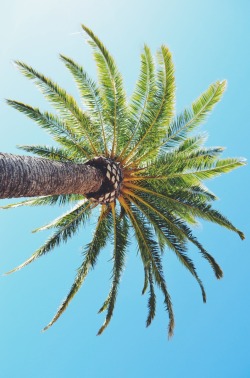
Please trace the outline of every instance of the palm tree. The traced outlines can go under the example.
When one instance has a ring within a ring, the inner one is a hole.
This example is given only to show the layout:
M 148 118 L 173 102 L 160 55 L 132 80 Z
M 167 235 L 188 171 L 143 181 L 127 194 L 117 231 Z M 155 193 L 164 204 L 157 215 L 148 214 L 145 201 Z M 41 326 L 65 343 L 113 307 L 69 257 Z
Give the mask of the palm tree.
M 211 266 L 216 277 L 220 279 L 223 274 L 218 264 L 193 234 L 192 226 L 197 224 L 198 217 L 235 231 L 243 240 L 245 235 L 224 216 L 211 206 L 217 197 L 204 185 L 203 181 L 230 171 L 244 164 L 244 160 L 237 158 L 221 158 L 222 147 L 204 147 L 206 136 L 200 132 L 194 135 L 193 130 L 201 125 L 221 97 L 226 87 L 226 81 L 216 81 L 185 110 L 176 116 L 174 111 L 175 99 L 175 86 L 173 62 L 168 48 L 163 45 L 156 54 L 156 63 L 149 48 L 145 45 L 142 53 L 139 77 L 129 103 L 124 90 L 122 77 L 111 55 L 95 34 L 87 26 L 82 26 L 89 39 L 97 66 L 99 83 L 95 83 L 81 66 L 68 57 L 60 56 L 75 80 L 84 106 L 79 106 L 73 97 L 51 80 L 24 63 L 17 61 L 17 65 L 23 74 L 34 82 L 57 111 L 57 116 L 17 101 L 8 100 L 8 104 L 26 115 L 51 134 L 60 147 L 50 147 L 42 145 L 20 146 L 24 150 L 40 156 L 44 165 L 43 172 L 47 172 L 46 163 L 71 164 L 73 175 L 80 165 L 96 169 L 95 174 L 100 174 L 95 190 L 80 190 L 79 185 L 70 189 L 70 177 L 68 190 L 64 191 L 53 189 L 42 196 L 40 191 L 27 193 L 39 197 L 3 207 L 10 208 L 26 205 L 76 204 L 69 211 L 36 231 L 54 228 L 55 232 L 29 259 L 8 273 L 17 271 L 51 250 L 63 241 L 67 241 L 87 220 L 97 206 L 100 210 L 91 242 L 84 247 L 83 260 L 70 290 L 53 319 L 44 329 L 48 329 L 62 314 L 83 283 L 89 271 L 95 266 L 100 252 L 111 237 L 113 248 L 113 268 L 111 288 L 99 312 L 106 311 L 106 318 L 98 333 L 102 333 L 109 323 L 113 314 L 130 234 L 134 234 L 144 268 L 145 276 L 142 294 L 149 292 L 147 323 L 148 327 L 155 316 L 156 302 L 155 285 L 161 290 L 169 318 L 168 335 L 172 336 L 174 327 L 174 315 L 170 296 L 163 273 L 162 256 L 166 248 L 170 249 L 193 276 L 200 287 L 203 300 L 206 303 L 206 294 L 193 262 L 188 255 L 187 244 L 192 243 Z M 39 166 L 39 158 L 33 158 Z M 25 168 L 32 170 L 32 164 Z M 10 194 L 15 197 L 13 190 Z

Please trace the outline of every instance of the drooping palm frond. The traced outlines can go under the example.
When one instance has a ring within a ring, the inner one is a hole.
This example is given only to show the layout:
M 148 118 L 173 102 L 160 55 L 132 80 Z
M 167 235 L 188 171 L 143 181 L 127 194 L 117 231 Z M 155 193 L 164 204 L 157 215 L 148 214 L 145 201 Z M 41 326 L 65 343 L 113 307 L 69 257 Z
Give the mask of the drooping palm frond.
M 44 329 L 48 329 L 60 317 L 83 283 L 90 269 L 94 268 L 99 254 L 111 238 L 113 266 L 110 291 L 99 312 L 106 311 L 106 319 L 97 334 L 101 334 L 108 325 L 113 315 L 131 230 L 134 235 L 144 268 L 144 280 L 142 294 L 149 293 L 146 326 L 150 325 L 156 314 L 156 299 L 155 284 L 160 289 L 169 317 L 168 335 L 172 337 L 174 326 L 174 313 L 164 274 L 162 259 L 167 248 L 173 252 L 181 263 L 192 275 L 199 285 L 204 303 L 207 299 L 204 286 L 188 253 L 190 242 L 210 265 L 217 279 L 224 276 L 220 266 L 193 233 L 192 227 L 201 219 L 214 223 L 235 232 L 244 240 L 244 234 L 212 205 L 217 198 L 205 185 L 204 181 L 228 172 L 245 164 L 245 160 L 238 158 L 221 158 L 224 148 L 204 146 L 208 135 L 200 132 L 194 135 L 194 130 L 202 124 L 221 98 L 226 86 L 226 81 L 218 81 L 212 84 L 183 112 L 175 117 L 175 90 L 174 69 L 171 54 L 166 46 L 162 46 L 154 59 L 149 47 L 145 45 L 142 52 L 139 77 L 130 100 L 126 98 L 122 77 L 112 56 L 96 35 L 87 26 L 82 26 L 93 52 L 98 74 L 98 83 L 91 79 L 83 67 L 70 58 L 61 54 L 61 59 L 73 76 L 79 90 L 84 109 L 76 103 L 73 97 L 51 80 L 24 63 L 16 62 L 21 71 L 39 87 L 52 105 L 56 108 L 58 116 L 16 101 L 8 100 L 8 104 L 29 117 L 49 133 L 60 146 L 52 147 L 37 145 L 19 147 L 25 150 L 53 160 L 80 163 L 95 157 L 106 171 L 107 186 L 101 194 L 87 199 L 78 194 L 47 196 L 4 206 L 5 209 L 19 206 L 60 205 L 77 202 L 74 208 L 36 231 L 54 228 L 56 232 L 30 258 L 11 272 L 18 270 L 45 254 L 75 234 L 94 213 L 92 209 L 100 205 L 101 210 L 91 242 L 84 249 L 84 258 L 69 293 L 52 320 Z
M 156 312 L 156 297 L 154 289 L 154 283 L 152 275 L 152 269 L 150 265 L 147 270 L 148 272 L 149 290 L 148 309 L 148 316 L 146 322 L 146 326 L 148 327 L 151 323 L 155 316 Z
M 62 206 L 69 203 L 78 201 L 83 199 L 83 196 L 78 194 L 64 194 L 62 195 L 52 195 L 37 197 L 32 199 L 28 199 L 23 201 L 12 204 L 10 204 L 0 207 L 0 209 L 7 209 L 19 207 L 24 206 L 42 206 L 47 205 L 51 206 L 56 205 Z
M 128 243 L 128 223 L 125 215 L 120 221 L 116 213 L 114 202 L 112 202 L 111 205 L 113 220 L 114 229 L 113 242 L 113 262 L 112 285 L 109 294 L 107 298 L 99 311 L 99 313 L 107 309 L 107 314 L 104 322 L 101 328 L 99 329 L 98 334 L 99 335 L 103 332 L 108 325 L 110 321 L 113 314 L 114 309 L 118 291 L 118 287 L 120 282 L 122 272 L 124 268 L 125 262 L 125 254 Z
M 65 310 L 69 303 L 80 288 L 84 281 L 88 273 L 90 268 L 94 268 L 99 254 L 101 249 L 105 247 L 111 228 L 110 217 L 108 213 L 107 214 L 103 208 L 98 220 L 93 238 L 91 242 L 86 246 L 84 253 L 84 260 L 80 267 L 78 268 L 76 277 L 74 282 L 69 293 L 66 298 L 61 305 L 56 314 L 52 320 L 44 329 L 44 331 L 48 329 L 61 315 Z
M 190 258 L 186 254 L 186 246 L 184 238 L 190 240 L 188 236 L 184 231 L 183 233 L 182 225 L 180 222 L 176 222 L 172 216 L 163 216 L 155 209 L 148 205 L 145 201 L 141 201 L 141 203 L 136 202 L 136 200 L 130 198 L 131 202 L 135 204 L 137 208 L 141 211 L 148 220 L 154 227 L 157 236 L 161 238 L 160 240 L 163 246 L 162 249 L 166 246 L 173 250 L 179 260 L 190 272 L 194 276 L 198 283 L 201 289 L 203 300 L 206 303 L 206 294 L 202 283 L 196 272 L 195 266 Z
M 150 228 L 145 221 L 145 217 L 139 212 L 137 208 L 129 203 L 129 198 L 125 197 L 126 198 L 119 198 L 120 203 L 124 208 L 127 213 L 133 227 L 135 231 L 135 234 L 140 252 L 143 263 L 147 269 L 150 264 L 152 268 L 152 274 L 154 278 L 156 283 L 163 293 L 166 309 L 169 315 L 169 321 L 168 334 L 170 338 L 173 334 L 174 324 L 174 318 L 171 300 L 170 296 L 168 292 L 164 277 L 159 247 L 156 241 L 153 236 L 152 232 Z
M 65 242 L 73 235 L 78 231 L 79 226 L 84 224 L 90 215 L 91 211 L 91 206 L 93 209 L 93 205 L 89 201 L 83 200 L 78 203 L 74 208 L 62 216 L 61 216 L 45 226 L 44 226 L 34 231 L 39 231 L 52 228 L 56 228 L 57 230 L 45 243 L 45 244 L 38 249 L 32 256 L 23 263 L 5 274 L 9 274 L 19 270 L 26 266 L 32 262 L 36 259 L 49 252 L 57 246 L 63 241 Z

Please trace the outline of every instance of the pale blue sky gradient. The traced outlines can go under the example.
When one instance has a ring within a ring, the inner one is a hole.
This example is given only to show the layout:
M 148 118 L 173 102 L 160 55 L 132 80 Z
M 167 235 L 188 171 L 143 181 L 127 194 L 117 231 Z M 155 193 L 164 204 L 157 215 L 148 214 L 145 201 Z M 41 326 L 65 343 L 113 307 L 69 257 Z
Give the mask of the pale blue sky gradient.
M 210 182 L 209 187 L 221 198 L 216 207 L 245 232 L 247 239 L 243 242 L 233 233 L 205 223 L 195 233 L 223 267 L 224 279 L 216 281 L 208 264 L 199 257 L 195 249 L 190 246 L 190 253 L 207 290 L 208 302 L 204 305 L 196 282 L 169 251 L 164 261 L 167 281 L 172 297 L 176 318 L 175 336 L 171 341 L 166 340 L 168 318 L 159 294 L 157 315 L 151 327 L 146 329 L 147 298 L 141 296 L 143 276 L 142 266 L 133 243 L 130 249 L 113 320 L 101 338 L 95 335 L 105 316 L 96 314 L 109 288 L 111 248 L 104 249 L 97 266 L 60 320 L 46 334 L 40 331 L 50 320 L 69 289 L 81 260 L 81 247 L 89 240 L 91 224 L 70 242 L 20 272 L 8 277 L 0 277 L 1 310 L 0 315 L 0 376 L 4 378 L 109 378 L 250 378 L 250 313 L 249 200 L 249 170 L 247 166 Z M 228 87 L 225 96 L 203 128 L 209 133 L 208 145 L 226 146 L 225 156 L 243 156 L 249 159 L 249 125 L 250 81 L 249 24 L 250 2 L 242 0 L 177 1 L 163 0 L 146 1 L 84 0 L 49 0 L 37 2 L 33 0 L 1 1 L 0 16 L 0 131 L 0 152 L 22 153 L 15 146 L 19 144 L 51 143 L 50 137 L 29 120 L 6 105 L 3 98 L 12 98 L 46 109 L 48 105 L 32 84 L 22 77 L 11 62 L 16 59 L 23 60 L 57 81 L 74 95 L 78 96 L 70 76 L 58 58 L 59 52 L 68 55 L 80 62 L 95 78 L 95 69 L 90 50 L 83 38 L 80 26 L 83 22 L 96 32 L 115 57 L 123 75 L 128 94 L 132 92 L 138 73 L 140 52 L 145 42 L 155 51 L 163 42 L 171 48 L 176 69 L 178 111 L 188 105 L 212 82 L 219 79 L 228 79 Z M 49 233 L 31 234 L 31 230 L 52 219 L 64 210 L 56 208 L 22 208 L 0 212 L 0 274 L 23 262 L 48 237 Z

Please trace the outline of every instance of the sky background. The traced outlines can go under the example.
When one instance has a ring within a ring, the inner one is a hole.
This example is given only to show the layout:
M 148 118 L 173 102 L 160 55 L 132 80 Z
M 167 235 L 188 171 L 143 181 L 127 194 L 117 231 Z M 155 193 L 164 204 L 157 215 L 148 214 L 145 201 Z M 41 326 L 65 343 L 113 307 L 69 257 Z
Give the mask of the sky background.
M 134 243 L 130 249 L 113 320 L 101 338 L 95 336 L 105 317 L 96 313 L 109 290 L 111 267 L 108 261 L 111 255 L 111 248 L 104 249 L 95 271 L 91 272 L 85 284 L 58 322 L 46 334 L 40 331 L 50 320 L 69 289 L 81 260 L 81 246 L 87 242 L 91 233 L 91 224 L 71 241 L 14 275 L 0 277 L 1 310 L 0 315 L 0 376 L 4 378 L 86 378 L 184 378 L 250 377 L 250 311 L 249 200 L 249 170 L 247 166 L 210 182 L 209 187 L 221 198 L 215 206 L 247 235 L 243 243 L 235 233 L 204 223 L 196 231 L 196 235 L 223 267 L 224 279 L 216 281 L 208 264 L 199 257 L 195 249 L 190 246 L 190 254 L 206 287 L 208 299 L 206 306 L 202 302 L 198 285 L 171 253 L 167 253 L 164 261 L 167 281 L 172 297 L 176 319 L 175 335 L 170 342 L 167 338 L 168 317 L 159 294 L 156 318 L 150 328 L 146 329 L 147 298 L 141 296 L 143 271 Z M 19 144 L 52 144 L 50 138 L 29 120 L 5 104 L 4 98 L 17 99 L 47 110 L 48 106 L 34 86 L 18 72 L 11 62 L 16 59 L 23 60 L 54 79 L 76 96 L 77 92 L 68 73 L 58 58 L 59 52 L 68 55 L 82 63 L 89 73 L 95 77 L 95 68 L 90 51 L 81 32 L 80 24 L 84 23 L 95 31 L 113 54 L 123 75 L 128 95 L 132 92 L 139 71 L 139 56 L 145 41 L 154 51 L 164 42 L 172 52 L 176 70 L 177 92 L 177 111 L 187 106 L 215 80 L 228 79 L 228 88 L 224 97 L 202 129 L 209 132 L 209 145 L 227 146 L 224 156 L 241 156 L 249 158 L 249 121 L 250 81 L 249 24 L 250 4 L 249 0 L 212 0 L 208 1 L 184 0 L 125 1 L 111 0 L 46 0 L 42 1 L 26 0 L 9 2 L 0 0 L 0 152 L 21 153 L 15 146 Z M 45 223 L 63 212 L 62 208 L 19 208 L 0 212 L 0 274 L 23 262 L 48 237 L 49 233 L 31 234 L 31 230 Z M 11 201 L 1 200 L 2 205 Z

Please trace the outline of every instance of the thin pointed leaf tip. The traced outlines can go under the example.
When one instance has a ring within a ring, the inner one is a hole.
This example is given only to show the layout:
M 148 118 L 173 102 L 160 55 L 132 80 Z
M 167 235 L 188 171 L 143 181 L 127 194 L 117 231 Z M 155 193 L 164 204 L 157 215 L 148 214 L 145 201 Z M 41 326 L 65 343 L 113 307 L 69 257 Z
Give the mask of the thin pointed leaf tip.
M 245 164 L 244 159 L 220 157 L 224 149 L 220 147 L 206 147 L 204 133 L 194 131 L 204 123 L 215 106 L 221 99 L 226 87 L 226 80 L 214 82 L 182 112 L 175 116 L 175 86 L 174 67 L 171 54 L 166 46 L 161 46 L 154 58 L 150 48 L 145 45 L 141 54 L 141 62 L 138 80 L 130 100 L 126 95 L 121 74 L 112 55 L 96 35 L 88 27 L 81 25 L 92 50 L 98 73 L 97 83 L 90 77 L 82 66 L 71 58 L 59 55 L 77 85 L 82 102 L 78 103 L 69 93 L 52 80 L 24 63 L 17 61 L 16 65 L 24 75 L 36 85 L 55 109 L 53 113 L 44 112 L 19 101 L 7 100 L 8 104 L 31 119 L 48 132 L 58 145 L 53 147 L 38 145 L 20 147 L 27 152 L 58 162 L 83 163 L 101 170 L 104 178 L 100 191 L 84 195 L 76 193 L 41 196 L 1 207 L 7 209 L 26 205 L 30 206 L 75 204 L 73 208 L 35 231 L 54 229 L 53 233 L 45 243 L 34 252 L 32 256 L 9 273 L 19 270 L 68 240 L 78 231 L 84 233 L 84 228 L 89 219 L 95 224 L 91 240 L 83 249 L 83 259 L 69 292 L 51 321 L 44 330 L 56 322 L 85 281 L 89 271 L 95 267 L 101 250 L 106 247 L 112 251 L 112 274 L 110 291 L 99 312 L 106 312 L 104 322 L 98 332 L 98 336 L 106 329 L 113 315 L 122 275 L 124 271 L 129 242 L 133 236 L 143 264 L 144 276 L 142 294 L 148 294 L 146 326 L 150 325 L 156 314 L 156 285 L 160 290 L 162 299 L 169 317 L 168 336 L 172 337 L 174 328 L 174 312 L 164 272 L 163 257 L 167 250 L 172 251 L 183 266 L 192 274 L 201 292 L 202 300 L 206 302 L 206 292 L 195 265 L 188 253 L 189 242 L 193 244 L 204 259 L 209 263 L 216 278 L 220 279 L 224 274 L 217 262 L 194 235 L 192 229 L 199 217 L 235 232 L 244 240 L 244 234 L 212 205 L 217 198 L 205 185 L 205 181 L 237 168 Z

